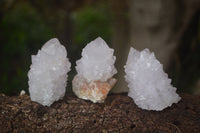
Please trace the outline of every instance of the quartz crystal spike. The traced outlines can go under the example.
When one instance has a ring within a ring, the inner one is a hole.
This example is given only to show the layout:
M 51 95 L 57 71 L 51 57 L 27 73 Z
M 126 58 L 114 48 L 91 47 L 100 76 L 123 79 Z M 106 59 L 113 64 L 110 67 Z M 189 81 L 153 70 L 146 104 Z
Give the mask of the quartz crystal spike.
M 76 95 L 80 98 L 88 100 L 90 100 L 95 103 L 98 102 L 104 102 L 105 99 L 110 90 L 114 85 L 116 83 L 116 79 L 112 78 L 113 75 L 117 73 L 117 71 L 114 65 L 116 58 L 117 57 L 113 56 L 114 50 L 108 47 L 106 43 L 102 38 L 98 37 L 98 38 L 88 44 L 87 45 L 82 51 L 82 58 L 76 62 L 77 66 L 76 67 L 77 74 L 74 78 L 72 83 L 73 85 L 73 90 Z
M 148 49 L 144 49 L 144 50 L 140 52 L 133 48 L 131 48 L 128 57 L 127 61 L 125 67 L 124 65 L 126 76 L 125 74 L 125 78 L 128 84 L 129 89 L 128 96 L 131 97 L 138 106 L 143 109 L 160 111 L 167 107 L 173 105 L 171 104 L 176 103 L 181 99 L 179 96 L 176 92 L 176 88 L 171 85 L 171 79 L 169 79 L 167 74 L 164 72 L 162 64 L 156 59 L 154 53 L 151 53 Z
M 60 42 L 55 38 L 54 38 L 45 43 L 42 48 L 38 51 L 37 55 L 32 55 L 31 60 L 32 58 L 32 63 L 29 70 L 28 74 L 29 82 L 28 80 L 30 96 L 32 101 L 35 101 L 43 105 L 50 106 L 53 102 L 63 98 L 65 94 L 66 87 L 67 83 L 67 79 L 68 75 L 67 74 L 70 70 L 71 64 L 68 59 L 67 56 L 67 52 L 64 46 L 60 44 Z

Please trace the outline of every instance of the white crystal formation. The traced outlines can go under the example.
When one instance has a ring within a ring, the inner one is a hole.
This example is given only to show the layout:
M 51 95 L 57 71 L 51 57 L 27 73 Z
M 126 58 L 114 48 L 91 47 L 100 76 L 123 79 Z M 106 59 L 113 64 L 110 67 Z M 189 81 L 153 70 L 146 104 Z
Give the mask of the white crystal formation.
M 32 101 L 35 101 L 43 105 L 50 106 L 53 102 L 63 98 L 65 94 L 66 87 L 67 83 L 67 79 L 68 75 L 67 74 L 70 70 L 71 64 L 68 59 L 67 56 L 67 52 L 64 46 L 60 44 L 60 42 L 55 38 L 54 38 L 45 43 L 42 48 L 38 51 L 37 55 L 32 55 L 32 63 L 29 70 L 28 74 L 29 82 L 28 80 L 30 96 Z
M 176 88 L 171 85 L 171 79 L 169 79 L 167 74 L 163 71 L 163 67 L 160 63 L 155 57 L 154 53 L 151 53 L 148 49 L 144 49 L 144 50 L 140 52 L 133 48 L 131 48 L 128 57 L 127 62 L 125 66 L 125 74 L 126 72 L 125 78 L 128 84 L 129 89 L 128 96 L 132 98 L 136 104 L 138 106 L 143 109 L 160 111 L 167 107 L 173 105 L 171 104 L 176 103 L 181 99 L 179 96 L 176 92 Z
M 117 73 L 117 71 L 114 65 L 116 58 L 117 57 L 113 56 L 114 50 L 108 47 L 106 43 L 102 38 L 98 37 L 98 38 L 88 44 L 87 45 L 82 51 L 82 58 L 76 62 L 77 66 L 76 65 L 77 74 L 74 78 L 72 82 L 73 87 L 73 91 L 78 97 L 83 99 L 93 101 L 91 102 L 97 103 L 95 102 L 102 103 L 106 99 L 107 95 L 116 82 L 116 79 L 112 78 L 113 75 Z
M 98 37 L 98 38 L 88 44 L 87 45 L 82 51 L 82 58 L 75 63 L 77 64 L 76 68 L 78 75 L 84 77 L 88 82 L 93 81 L 106 81 L 113 76 L 113 75 L 117 73 L 117 71 L 114 65 L 116 58 L 117 57 L 113 56 L 114 50 L 108 47 L 108 46 L 104 40 L 102 38 Z

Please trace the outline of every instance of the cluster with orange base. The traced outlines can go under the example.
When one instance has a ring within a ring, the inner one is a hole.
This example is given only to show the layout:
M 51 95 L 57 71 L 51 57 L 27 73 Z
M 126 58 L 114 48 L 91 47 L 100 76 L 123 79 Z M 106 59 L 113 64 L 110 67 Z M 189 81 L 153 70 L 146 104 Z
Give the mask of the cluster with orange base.
M 112 78 L 113 75 L 117 73 L 117 71 L 114 65 L 116 57 L 114 55 L 113 57 L 114 50 L 108 47 L 106 43 L 102 38 L 98 37 L 98 38 L 86 45 L 82 52 L 82 58 L 75 63 L 77 64 L 76 69 L 78 74 L 75 76 L 72 82 L 73 88 L 73 92 L 80 98 L 87 100 L 89 100 L 95 103 L 100 103 L 104 102 L 104 101 L 112 87 L 116 84 L 116 79 Z

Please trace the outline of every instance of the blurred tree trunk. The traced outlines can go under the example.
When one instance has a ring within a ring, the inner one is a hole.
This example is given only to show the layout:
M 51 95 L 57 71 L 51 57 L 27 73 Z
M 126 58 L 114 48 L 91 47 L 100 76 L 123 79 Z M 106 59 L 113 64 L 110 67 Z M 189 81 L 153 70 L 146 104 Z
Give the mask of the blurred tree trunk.
M 178 45 L 179 45 L 175 54 L 176 54 L 176 60 L 172 61 L 170 66 L 170 70 L 172 73 L 172 75 L 175 75 L 173 81 L 177 88 L 181 88 L 184 92 L 200 94 L 200 89 L 198 80 L 200 79 L 200 72 L 199 70 L 200 66 L 200 62 L 199 60 L 200 56 L 199 52 L 200 52 L 199 28 L 200 16 L 200 1 L 198 0 L 193 0 L 189 1 L 185 0 L 179 9 L 180 9 L 180 11 L 185 13 L 182 16 L 182 24 L 180 30 L 178 34 L 178 38 L 179 40 L 177 41 Z
M 129 26 L 130 28 L 129 19 L 129 14 L 126 13 L 129 12 L 128 4 L 128 0 L 120 1 L 122 0 L 112 0 L 110 4 L 111 9 L 112 13 L 113 20 L 112 21 L 112 46 L 115 50 L 116 59 L 116 63 L 115 65 L 118 71 L 117 78 L 118 80 L 115 86 L 116 87 L 111 90 L 114 92 L 124 92 L 128 91 L 127 85 L 124 78 L 125 73 L 124 70 L 124 65 L 126 62 L 130 46 L 129 39 Z
M 116 87 L 113 91 L 116 92 L 123 92 L 129 90 L 126 88 L 122 89 L 128 85 L 124 81 L 124 67 L 128 53 L 128 51 L 131 46 L 139 50 L 144 50 L 142 49 L 148 48 L 155 53 L 157 59 L 162 63 L 165 70 L 167 70 L 175 58 L 176 51 L 179 45 L 181 45 L 181 39 L 185 36 L 183 36 L 187 30 L 196 12 L 199 10 L 200 2 L 199 0 L 193 0 L 189 1 L 185 0 L 184 1 L 176 0 L 170 0 L 166 1 L 160 0 L 129 0 L 123 1 L 117 0 L 119 1 L 112 1 L 111 4 L 114 16 L 113 32 L 112 40 L 114 49 L 115 49 L 117 58 L 116 64 L 118 69 L 118 83 Z M 123 12 L 124 14 L 120 13 Z
M 162 0 L 135 0 L 130 2 L 131 7 L 130 9 L 131 27 L 131 31 L 130 35 L 131 45 L 135 48 L 139 50 L 144 50 L 142 49 L 148 48 L 152 51 L 156 53 L 155 54 L 159 61 L 163 64 L 164 68 L 167 68 L 170 62 L 171 58 L 174 53 L 175 48 L 177 47 L 178 43 L 176 43 L 175 36 L 176 36 L 173 28 L 176 20 L 176 8 L 175 1 L 173 0 L 164 1 Z
M 60 22 L 59 22 L 54 26 L 57 26 L 53 29 L 57 30 L 55 32 L 62 44 L 66 46 L 66 48 L 69 48 L 72 43 L 72 33 L 73 27 L 71 18 L 70 13 L 71 15 L 71 11 L 65 10 L 63 12 L 63 17 L 61 17 L 58 21 L 60 20 Z

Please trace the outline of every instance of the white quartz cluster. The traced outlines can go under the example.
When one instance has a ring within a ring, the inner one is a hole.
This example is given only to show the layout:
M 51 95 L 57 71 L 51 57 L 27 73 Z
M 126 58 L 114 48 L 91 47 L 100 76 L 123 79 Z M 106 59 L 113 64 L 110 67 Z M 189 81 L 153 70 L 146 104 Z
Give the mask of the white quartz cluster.
M 98 37 L 98 38 L 88 44 L 87 45 L 82 51 L 82 58 L 75 63 L 77 64 L 76 68 L 78 75 L 84 77 L 88 82 L 91 81 L 98 81 L 98 80 L 102 81 L 106 81 L 110 78 L 115 74 L 117 73 L 117 71 L 114 65 L 116 58 L 117 57 L 113 56 L 114 50 L 108 47 L 108 46 L 104 40 L 102 38 Z
M 154 110 L 158 111 L 162 110 L 167 107 L 173 105 L 171 104 L 176 103 L 181 99 L 179 96 L 176 92 L 176 88 L 171 85 L 171 79 L 169 79 L 167 74 L 163 71 L 163 67 L 160 63 L 155 57 L 154 53 L 151 53 L 148 49 L 144 49 L 144 50 L 140 52 L 136 50 L 133 48 L 131 48 L 128 57 L 127 62 L 125 66 L 125 74 L 126 72 L 125 78 L 128 84 L 129 90 L 128 96 L 130 96 L 139 107 L 143 109 L 150 110 Z
M 117 71 L 114 65 L 116 58 L 117 57 L 113 56 L 114 50 L 108 47 L 106 43 L 102 38 L 98 37 L 98 38 L 86 45 L 86 46 L 82 51 L 82 58 L 76 62 L 77 66 L 76 65 L 77 74 L 74 78 L 72 82 L 73 88 L 74 93 L 80 98 L 87 100 L 90 100 L 95 103 L 98 102 L 100 103 L 104 101 L 107 96 L 107 95 L 116 82 L 116 79 L 112 78 L 113 75 L 117 73 Z
M 30 96 L 32 101 L 35 101 L 43 105 L 45 105 L 50 106 L 53 102 L 63 98 L 66 89 L 67 79 L 68 75 L 67 74 L 70 70 L 71 64 L 68 59 L 66 50 L 64 46 L 60 44 L 60 42 L 55 38 L 54 38 L 45 43 L 42 48 L 38 51 L 37 55 L 32 55 L 32 63 L 29 70 L 28 74 L 29 82 L 28 80 Z

